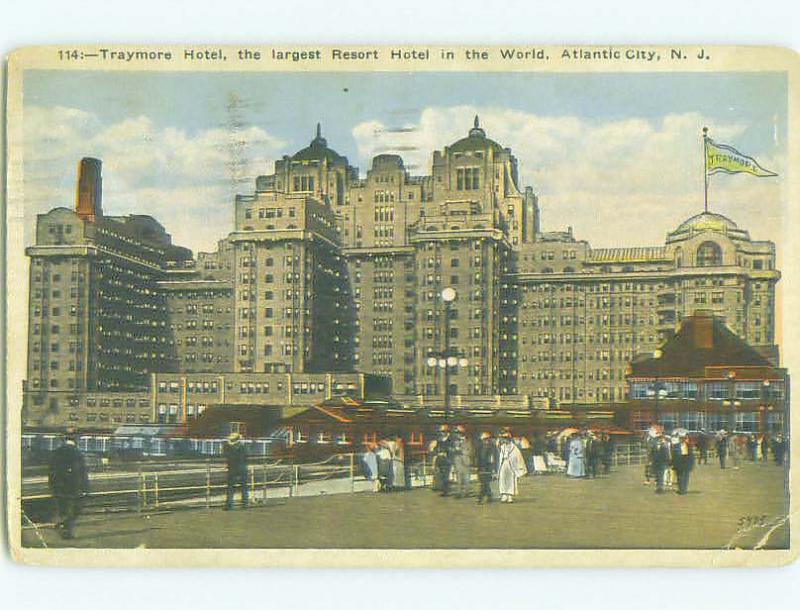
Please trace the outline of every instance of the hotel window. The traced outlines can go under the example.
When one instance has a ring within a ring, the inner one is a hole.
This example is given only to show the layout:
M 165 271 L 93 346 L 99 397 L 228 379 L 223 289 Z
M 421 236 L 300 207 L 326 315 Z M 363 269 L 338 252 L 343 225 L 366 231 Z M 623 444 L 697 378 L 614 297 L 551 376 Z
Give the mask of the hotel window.
M 479 168 L 457 168 L 457 190 L 476 190 L 480 188 L 480 172 Z
M 722 263 L 722 254 L 720 246 L 713 242 L 707 241 L 700 245 L 697 251 L 697 266 L 702 267 L 720 266 Z

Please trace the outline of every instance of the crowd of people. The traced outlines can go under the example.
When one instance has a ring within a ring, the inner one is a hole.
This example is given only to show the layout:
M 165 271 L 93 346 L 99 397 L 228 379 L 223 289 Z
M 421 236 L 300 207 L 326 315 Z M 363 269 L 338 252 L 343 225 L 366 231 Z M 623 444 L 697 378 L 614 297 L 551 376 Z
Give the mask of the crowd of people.
M 478 486 L 477 503 L 497 500 L 511 504 L 518 495 L 518 480 L 530 472 L 564 471 L 569 479 L 587 479 L 610 474 L 616 450 L 614 440 L 606 433 L 569 429 L 535 436 L 532 445 L 526 437 L 514 437 L 510 429 L 504 428 L 496 435 L 486 430 L 473 439 L 462 424 L 452 427 L 445 424 L 440 427 L 437 437 L 428 445 L 426 454 L 433 471 L 433 490 L 444 496 L 459 498 L 472 497 L 472 473 L 477 471 Z M 681 496 L 688 493 L 690 476 L 696 465 L 708 465 L 710 453 L 715 452 L 721 469 L 738 468 L 744 460 L 765 464 L 771 457 L 775 465 L 782 466 L 788 454 L 788 439 L 783 435 L 729 433 L 725 430 L 692 434 L 680 427 L 666 434 L 656 425 L 644 433 L 645 463 L 645 484 L 654 484 L 656 493 L 662 494 L 673 487 Z M 68 430 L 62 446 L 52 452 L 49 470 L 49 483 L 54 501 L 57 529 L 63 538 L 72 538 L 82 502 L 89 489 L 88 473 L 84 459 L 77 447 L 75 431 Z M 401 433 L 388 435 L 377 442 L 365 444 L 360 457 L 365 478 L 374 482 L 376 491 L 389 492 L 410 489 L 414 473 L 410 470 L 411 460 L 406 460 L 406 446 Z M 235 494 L 239 491 L 243 509 L 249 506 L 247 452 L 239 434 L 233 433 L 222 448 L 227 468 L 227 489 L 225 509 L 233 509 Z
M 755 434 L 731 433 L 723 429 L 713 433 L 702 430 L 697 435 L 690 435 L 687 430 L 678 428 L 667 434 L 653 426 L 645 434 L 644 444 L 647 452 L 645 467 L 645 484 L 654 484 L 656 493 L 662 494 L 677 484 L 677 493 L 683 495 L 688 493 L 690 476 L 696 464 L 707 465 L 710 453 L 714 451 L 721 469 L 731 468 L 738 469 L 744 460 L 756 463 L 767 463 L 771 452 L 775 465 L 783 466 L 788 450 L 788 444 L 786 439 L 781 433 L 771 437 L 765 434 Z
M 457 498 L 473 497 L 472 476 L 477 471 L 478 486 L 477 503 L 490 502 L 496 499 L 510 504 L 518 493 L 518 479 L 530 472 L 542 473 L 565 472 L 571 478 L 594 478 L 610 472 L 615 450 L 614 442 L 609 434 L 575 431 L 570 435 L 562 431 L 535 435 L 532 442 L 524 436 L 514 436 L 509 428 L 504 428 L 496 434 L 486 430 L 473 438 L 463 425 L 452 426 L 445 424 L 439 427 L 437 437 L 427 445 L 427 455 L 433 476 L 432 489 L 442 495 Z M 393 434 L 377 442 L 364 445 L 361 461 L 365 477 L 375 482 L 375 490 L 385 492 L 411 488 L 411 473 L 407 471 L 403 439 L 399 434 Z

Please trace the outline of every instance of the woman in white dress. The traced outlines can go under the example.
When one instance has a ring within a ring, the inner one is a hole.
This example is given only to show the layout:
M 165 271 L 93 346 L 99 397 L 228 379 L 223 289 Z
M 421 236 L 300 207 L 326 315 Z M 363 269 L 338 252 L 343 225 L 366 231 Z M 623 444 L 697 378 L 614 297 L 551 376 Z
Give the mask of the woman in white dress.
M 527 470 L 524 459 L 520 450 L 512 440 L 510 432 L 504 432 L 501 436 L 498 451 L 498 473 L 500 501 L 507 503 L 513 502 L 513 496 L 517 494 L 518 489 L 517 482 L 519 478 L 527 474 Z
M 583 439 L 577 434 L 574 433 L 568 445 L 568 457 L 567 476 L 575 478 L 586 477 L 585 456 L 585 447 Z

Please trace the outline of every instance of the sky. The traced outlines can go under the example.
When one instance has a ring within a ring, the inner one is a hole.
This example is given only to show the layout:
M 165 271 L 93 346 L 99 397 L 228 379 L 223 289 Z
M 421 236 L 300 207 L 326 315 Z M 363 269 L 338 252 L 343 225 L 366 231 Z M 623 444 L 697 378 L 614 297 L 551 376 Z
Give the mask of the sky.
M 36 214 L 58 206 L 74 206 L 76 164 L 84 155 L 103 159 L 103 206 L 107 214 L 143 213 L 156 217 L 179 244 L 195 250 L 209 250 L 233 228 L 233 195 L 251 193 L 257 175 L 272 173 L 274 160 L 308 145 L 319 121 L 329 145 L 365 173 L 375 153 L 400 153 L 413 174 L 429 174 L 432 152 L 466 135 L 477 113 L 488 136 L 513 151 L 519 162 L 521 188 L 530 184 L 539 195 L 543 230 L 562 230 L 569 226 L 594 247 L 657 245 L 684 219 L 703 210 L 702 126 L 709 126 L 710 136 L 756 158 L 761 165 L 780 174 L 776 179 L 743 175 L 711 177 L 710 210 L 729 216 L 756 239 L 771 239 L 780 245 L 788 192 L 786 175 L 787 83 L 782 73 L 537 74 L 533 73 L 176 73 L 30 70 L 24 76 L 24 191 L 26 211 L 26 244 L 32 241 Z

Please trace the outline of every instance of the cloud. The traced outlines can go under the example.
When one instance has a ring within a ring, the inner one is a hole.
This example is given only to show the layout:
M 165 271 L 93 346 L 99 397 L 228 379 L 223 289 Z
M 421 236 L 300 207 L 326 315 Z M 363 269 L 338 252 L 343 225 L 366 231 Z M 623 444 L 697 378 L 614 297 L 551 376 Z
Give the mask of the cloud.
M 629 118 L 599 121 L 572 116 L 545 116 L 497 107 L 452 106 L 424 108 L 415 123 L 391 127 L 376 119 L 357 124 L 352 131 L 363 167 L 375 153 L 392 152 L 400 154 L 415 173 L 429 173 L 432 151 L 465 136 L 477 113 L 488 136 L 512 150 L 518 160 L 522 185 L 532 185 L 539 195 L 544 230 L 555 230 L 572 225 L 578 238 L 588 239 L 593 246 L 650 245 L 662 243 L 667 232 L 703 207 L 703 177 L 700 126 L 712 125 L 715 139 L 734 143 L 745 131 L 746 123 L 719 124 L 697 113 L 669 114 L 657 119 Z M 712 177 L 710 192 L 711 209 L 729 215 L 755 238 L 780 241 L 781 223 L 787 195 L 782 178 L 761 179 L 745 175 Z M 742 151 L 756 156 L 763 165 L 784 175 L 784 150 L 777 145 L 768 151 Z
M 249 192 L 257 175 L 271 172 L 271 162 L 282 154 L 286 143 L 255 126 L 243 127 L 233 132 L 215 128 L 190 133 L 184 130 L 156 125 L 148 116 L 131 117 L 113 124 L 103 125 L 95 115 L 74 108 L 31 106 L 24 108 L 24 182 L 26 210 L 30 218 L 57 206 L 73 207 L 77 164 L 81 157 L 93 156 L 103 160 L 104 208 L 108 214 L 140 213 L 152 215 L 160 221 L 172 235 L 175 243 L 202 250 L 213 248 L 216 241 L 233 228 L 233 199 L 235 192 Z M 32 240 L 34 228 L 30 222 L 26 227 L 26 244 Z

